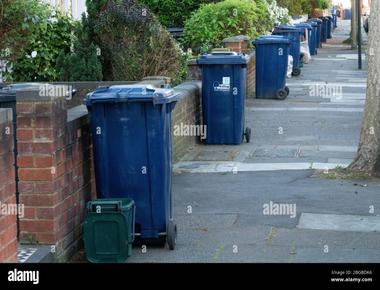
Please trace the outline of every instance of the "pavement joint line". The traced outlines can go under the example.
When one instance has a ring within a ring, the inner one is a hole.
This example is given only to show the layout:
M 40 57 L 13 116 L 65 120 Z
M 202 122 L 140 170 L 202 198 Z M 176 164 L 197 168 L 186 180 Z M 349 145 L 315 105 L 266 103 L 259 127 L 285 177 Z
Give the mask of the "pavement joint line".
M 330 170 L 339 167 L 346 168 L 351 162 L 351 160 L 347 159 L 348 162 L 344 163 L 312 162 L 298 162 L 276 163 L 248 163 L 224 161 L 211 161 L 207 162 L 203 161 L 185 161 L 174 164 L 173 169 L 175 174 L 188 173 L 232 173 L 236 174 L 239 172 L 249 172 L 272 171 L 297 170 Z
M 255 107 L 250 109 L 251 112 L 260 111 L 300 111 L 321 112 L 340 112 L 347 113 L 360 112 L 360 113 L 364 111 L 364 108 L 349 108 L 321 107 Z M 327 103 L 330 104 L 332 103 Z
M 367 88 L 367 83 L 352 83 L 336 82 L 332 82 L 312 81 L 306 81 L 306 82 L 299 83 L 301 82 L 289 82 L 288 81 L 287 86 L 293 87 L 294 86 L 300 87 L 301 86 L 313 86 L 317 85 L 324 86 L 322 85 L 338 86 L 356 88 Z

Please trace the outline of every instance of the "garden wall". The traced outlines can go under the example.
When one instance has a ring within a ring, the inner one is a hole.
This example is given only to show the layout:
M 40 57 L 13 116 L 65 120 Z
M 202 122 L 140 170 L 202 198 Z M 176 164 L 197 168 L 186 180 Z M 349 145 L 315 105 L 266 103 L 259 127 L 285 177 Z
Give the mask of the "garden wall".
M 87 114 L 75 114 L 75 111 L 67 110 L 67 105 L 65 97 L 41 97 L 37 91 L 31 92 L 21 92 L 17 94 L 17 130 L 20 204 L 25 206 L 25 217 L 20 220 L 20 242 L 31 244 L 46 244 L 53 245 L 52 252 L 58 260 L 64 260 L 74 252 L 80 245 L 85 204 L 94 194 L 94 181 L 91 164 L 92 160 L 91 143 Z
M 177 103 L 175 108 L 172 114 L 172 127 L 184 125 L 201 125 L 201 114 L 202 116 L 200 101 L 201 103 L 201 82 L 195 82 L 186 82 L 176 87 L 175 86 L 175 91 L 181 93 L 181 99 Z M 199 136 L 173 136 L 173 162 L 178 161 L 189 149 L 193 147 L 200 142 Z
M 82 105 L 70 108 L 73 100 L 67 100 L 65 96 L 56 96 L 42 97 L 37 90 L 25 92 L 17 92 L 16 98 L 18 153 L 20 203 L 24 208 L 24 215 L 20 220 L 20 242 L 26 244 L 37 244 L 52 245 L 51 250 L 56 261 L 65 261 L 82 245 L 83 223 L 85 215 L 85 206 L 87 201 L 96 197 L 95 181 L 93 167 L 92 147 L 88 115 L 86 107 Z M 9 135 L 4 135 L 5 129 L 12 128 L 12 117 L 10 109 L 0 109 L 0 128 L 3 135 L 0 144 L 0 164 L 1 168 L 0 183 L 0 202 L 15 204 L 15 181 L 13 161 L 13 136 L 11 130 Z M 197 82 L 186 82 L 173 89 L 182 94 L 173 112 L 172 123 L 173 127 L 180 124 L 189 125 L 200 124 L 200 102 L 201 84 Z M 0 262 L 16 261 L 17 237 L 16 216 L 0 216 Z M 187 150 L 198 142 L 199 137 L 193 136 L 173 136 L 173 159 L 178 160 Z M 157 87 L 161 87 L 165 80 L 154 78 L 141 83 L 151 83 Z

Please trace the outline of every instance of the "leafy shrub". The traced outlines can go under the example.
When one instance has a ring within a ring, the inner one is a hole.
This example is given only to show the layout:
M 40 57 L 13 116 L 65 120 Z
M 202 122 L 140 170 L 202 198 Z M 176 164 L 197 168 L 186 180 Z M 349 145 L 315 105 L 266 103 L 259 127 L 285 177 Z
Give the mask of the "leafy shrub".
M 330 6 L 330 4 L 331 2 L 327 0 L 315 0 L 316 4 L 316 8 L 324 9 L 328 9 Z
M 24 35 L 25 39 L 25 44 L 19 52 L 18 57 L 8 63 L 9 69 L 5 75 L 6 81 L 54 81 L 58 79 L 58 72 L 56 69 L 56 61 L 58 56 L 62 50 L 69 51 L 71 43 L 71 35 L 74 24 L 72 20 L 67 16 L 61 14 L 42 4 L 35 5 L 40 9 L 38 14 L 30 15 L 31 19 L 31 24 L 24 22 L 24 28 L 29 29 L 28 33 Z
M 182 1 L 174 0 L 141 0 L 140 2 L 146 5 L 158 18 L 162 25 L 169 27 L 183 27 L 185 20 L 188 19 L 191 13 L 199 8 L 201 4 L 216 2 L 220 2 L 217 0 L 180 0 Z
M 253 39 L 259 35 L 271 30 L 273 24 L 270 19 L 267 2 L 264 0 L 227 0 L 214 4 L 209 4 L 203 5 L 195 12 L 191 16 L 185 23 L 184 42 L 196 52 L 202 52 L 208 50 L 212 47 L 216 47 L 221 46 L 224 38 L 242 34 L 247 36 Z
M 310 13 L 312 9 L 310 0 L 277 0 L 278 5 L 282 7 L 286 8 L 289 10 L 289 14 L 293 16 L 301 15 Z
M 278 5 L 276 1 L 277 0 L 267 0 L 268 4 L 268 8 L 270 15 L 271 22 L 276 25 L 281 24 L 287 24 L 289 23 L 291 18 L 289 15 L 289 10 L 286 8 L 279 6 Z
M 175 80 L 180 73 L 181 51 L 175 41 L 165 29 L 161 25 L 152 13 L 143 5 L 134 0 L 87 0 L 88 16 L 84 22 L 84 29 L 90 41 L 100 48 L 101 54 L 100 59 L 103 71 L 103 78 L 106 80 L 140 80 L 145 76 L 161 75 L 170 77 Z
M 286 8 L 289 10 L 289 14 L 295 16 L 295 15 L 299 15 L 306 14 L 311 15 L 313 11 L 313 9 L 328 9 L 330 5 L 330 1 L 328 0 L 277 0 L 279 6 Z
M 188 74 L 188 62 L 192 57 L 192 52 L 190 51 L 183 51 L 180 47 L 181 52 L 180 63 L 178 72 L 176 76 L 172 81 L 172 85 L 174 86 L 179 84 L 185 80 Z
M 98 48 L 93 43 L 89 41 L 87 37 L 84 33 L 82 24 L 78 26 L 75 33 L 76 37 L 73 44 L 73 51 L 66 54 L 63 50 L 60 54 L 57 60 L 57 71 L 59 71 L 59 79 L 62 81 L 100 81 L 103 79 L 101 62 L 98 57 Z
M 13 60 L 19 57 L 21 51 L 24 45 L 26 45 L 28 41 L 28 35 L 32 34 L 35 27 L 35 23 L 40 19 L 46 17 L 48 14 L 48 7 L 46 4 L 42 4 L 37 0 L 32 0 L 28 1 L 22 0 L 0 0 L 0 46 L 1 56 L 3 60 Z

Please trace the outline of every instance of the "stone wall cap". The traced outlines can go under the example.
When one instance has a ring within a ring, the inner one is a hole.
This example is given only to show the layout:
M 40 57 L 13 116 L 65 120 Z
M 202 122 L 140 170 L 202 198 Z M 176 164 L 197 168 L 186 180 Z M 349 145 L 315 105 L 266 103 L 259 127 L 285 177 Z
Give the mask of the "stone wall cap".
M 236 42 L 236 43 L 245 41 L 249 41 L 251 39 L 247 36 L 243 35 L 236 35 L 238 36 L 234 36 L 226 38 L 221 41 L 224 43 L 232 43 Z
M 50 92 L 48 91 L 44 92 L 38 89 L 37 89 L 32 90 L 18 91 L 16 93 L 16 101 L 19 102 L 48 102 L 55 101 L 61 99 L 66 99 L 68 95 L 65 95 L 65 92 L 55 91 Z

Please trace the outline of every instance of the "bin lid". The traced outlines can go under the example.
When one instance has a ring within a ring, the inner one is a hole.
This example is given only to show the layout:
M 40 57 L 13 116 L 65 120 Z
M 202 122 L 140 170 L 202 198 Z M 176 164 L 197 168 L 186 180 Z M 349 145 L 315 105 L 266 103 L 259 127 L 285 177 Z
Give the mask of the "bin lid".
M 101 212 L 118 212 L 125 211 L 129 210 L 134 207 L 135 204 L 133 199 L 128 198 L 104 198 L 106 199 L 101 199 L 90 201 L 87 204 L 87 211 L 90 212 L 95 212 L 97 211 L 97 207 L 101 207 Z
M 256 40 L 252 42 L 253 45 L 272 44 L 290 44 L 291 42 L 291 41 L 288 37 L 284 36 L 276 35 L 271 35 L 267 36 L 261 36 L 257 38 L 256 39 Z
M 297 34 L 299 35 L 304 33 L 304 29 L 299 27 L 296 28 L 298 29 L 280 29 L 272 31 L 272 34 L 290 34 L 297 35 Z
M 90 107 L 93 103 L 122 102 L 153 102 L 153 104 L 164 104 L 168 103 L 175 102 L 179 99 L 179 93 L 175 93 L 173 89 L 168 89 L 156 88 L 151 85 L 136 84 L 134 85 L 118 85 L 107 87 L 101 87 L 94 91 L 86 95 L 85 104 Z
M 295 25 L 298 27 L 307 28 L 308 30 L 312 30 L 312 26 L 311 23 L 299 23 Z
M 316 18 L 312 18 L 307 21 L 311 21 L 321 23 L 323 22 L 323 20 Z
M 44 83 L 14 83 L 1 88 L 0 91 L 0 102 L 12 102 L 16 101 L 16 92 L 18 91 L 22 91 L 39 90 L 40 86 L 44 85 L 48 85 Z
M 214 52 L 210 54 L 204 54 L 200 56 L 201 57 L 197 59 L 197 64 L 201 65 L 226 64 L 234 65 L 235 64 L 246 64 L 248 63 L 248 59 L 246 55 L 240 53 L 225 51 L 217 51 L 219 52 Z
M 318 22 L 312 20 L 308 20 L 307 23 L 314 27 L 317 27 L 319 25 Z
M 276 31 L 277 30 L 299 30 L 299 27 L 298 27 L 294 25 L 278 25 L 274 27 Z

